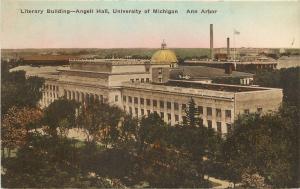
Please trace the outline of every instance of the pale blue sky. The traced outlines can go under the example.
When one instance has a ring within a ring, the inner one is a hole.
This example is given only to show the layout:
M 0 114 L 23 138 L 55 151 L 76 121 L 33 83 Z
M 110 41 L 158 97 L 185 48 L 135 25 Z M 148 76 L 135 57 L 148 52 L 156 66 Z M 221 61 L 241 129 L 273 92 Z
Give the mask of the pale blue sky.
M 1 43 L 2 48 L 103 48 L 158 47 L 163 39 L 165 39 L 169 47 L 196 48 L 194 47 L 209 47 L 209 24 L 214 24 L 214 43 L 215 47 L 224 47 L 226 44 L 226 36 L 230 37 L 233 45 L 233 31 L 234 27 L 241 34 L 235 37 L 235 45 L 238 47 L 300 47 L 300 1 L 280 2 L 168 2 L 112 1 L 20 1 L 1 0 Z M 159 9 L 176 9 L 180 12 L 176 15 L 159 14 L 161 15 L 150 14 L 132 15 L 118 14 L 89 14 L 85 15 L 75 14 L 65 15 L 67 14 L 53 15 L 45 13 L 41 15 L 35 14 L 21 14 L 20 9 L 48 9 L 53 9 L 127 9 L 139 9 L 141 10 L 158 8 Z M 217 10 L 217 14 L 186 14 L 186 9 L 213 9 Z

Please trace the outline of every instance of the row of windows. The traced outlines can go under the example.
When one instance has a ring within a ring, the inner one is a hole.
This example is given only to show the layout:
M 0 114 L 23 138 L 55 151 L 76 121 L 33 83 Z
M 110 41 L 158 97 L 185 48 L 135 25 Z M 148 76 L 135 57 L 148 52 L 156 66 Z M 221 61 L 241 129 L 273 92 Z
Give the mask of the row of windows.
M 151 112 L 151 110 L 147 110 L 141 109 L 141 114 L 142 116 L 147 115 L 149 115 Z M 172 117 L 170 113 L 167 113 L 167 117 L 168 121 L 172 121 L 171 120 Z M 179 115 L 175 114 L 174 119 L 175 117 L 175 122 L 179 122 Z M 133 111 L 132 107 L 129 107 L 129 112 L 132 116 L 133 113 Z M 138 108 L 134 108 L 135 114 L 135 115 L 139 115 L 138 110 Z M 164 119 L 164 112 L 160 112 L 159 114 L 162 119 Z M 182 119 L 186 119 L 186 117 L 184 116 L 182 116 Z M 153 112 L 158 114 L 158 112 L 157 111 L 153 111 Z
M 137 78 L 135 79 L 130 79 L 130 80 L 133 84 L 135 82 L 148 83 L 150 82 L 150 79 L 148 78 Z
M 221 127 L 222 123 L 220 122 L 216 122 L 217 130 L 218 133 L 222 133 L 222 131 Z M 228 123 L 226 123 L 227 133 L 231 133 L 232 131 L 232 124 Z M 212 128 L 212 121 L 211 120 L 207 120 L 207 126 L 208 128 Z
M 257 107 L 257 112 L 260 113 L 262 113 L 263 109 L 264 108 L 259 107 L 258 109 Z M 244 114 L 249 114 L 250 112 L 250 110 L 248 109 L 244 109 Z
M 59 87 L 54 85 L 46 84 L 44 85 L 44 89 L 48 90 L 57 91 L 59 90 Z
M 58 94 L 57 94 L 54 92 L 44 92 L 43 95 L 45 97 L 50 98 L 48 97 L 53 98 L 51 97 L 55 98 L 58 98 L 59 97 Z
M 70 91 L 64 90 L 64 96 L 68 99 L 73 99 L 79 101 L 83 101 L 81 102 L 85 101 L 90 102 L 96 101 L 103 102 L 104 98 L 103 100 L 103 95 L 99 95 L 90 93 L 86 93 L 80 92 Z
M 151 100 L 142 98 L 127 96 L 123 96 L 123 102 L 126 103 L 126 102 L 131 103 L 138 104 L 140 101 L 140 105 L 144 105 L 151 106 Z M 152 103 L 153 107 L 158 107 L 158 104 L 160 108 L 164 108 L 165 106 L 165 101 L 159 100 L 161 101 L 156 100 L 152 100 Z M 212 116 L 212 110 L 211 106 L 206 108 L 207 112 L 207 116 Z M 231 118 L 231 110 L 225 110 L 225 117 L 227 118 Z M 221 109 L 216 109 L 216 116 L 221 118 L 222 114 L 221 113 Z M 203 106 L 198 106 L 198 111 L 200 115 L 203 115 Z M 175 102 L 174 103 L 174 110 L 179 110 L 179 103 Z M 171 109 L 171 105 L 172 103 L 167 101 L 166 104 L 167 109 Z M 181 104 L 181 109 L 184 110 L 188 107 L 187 106 L 186 104 Z
M 159 104 L 160 108 L 164 108 L 165 104 L 164 105 L 164 101 L 162 101 L 152 100 L 152 103 L 154 107 L 157 107 L 159 102 Z M 140 98 L 140 103 L 141 105 L 145 105 L 150 106 L 151 104 L 151 100 L 149 99 Z M 134 102 L 134 104 L 138 104 L 138 99 L 139 101 L 138 97 L 134 97 L 128 96 L 128 103 L 130 103 Z M 166 105 L 167 109 L 171 109 L 171 102 L 166 102 Z M 175 102 L 174 105 L 174 109 L 177 110 L 179 109 L 179 104 Z M 127 96 L 123 96 L 123 102 L 127 103 Z M 185 109 L 186 107 L 186 105 L 184 104 L 182 104 L 182 109 Z
M 141 109 L 141 114 L 142 116 L 149 115 L 151 112 L 151 110 L 147 110 Z M 221 127 L 222 123 L 220 122 L 216 122 L 217 130 L 217 132 L 222 133 L 222 131 Z M 226 123 L 227 131 L 229 134 L 232 130 L 232 125 L 230 123 Z M 212 120 L 207 120 L 207 126 L 208 128 L 212 128 Z M 167 120 L 170 122 L 172 118 L 172 115 L 169 113 L 167 113 Z M 179 115 L 175 114 L 174 117 L 176 123 L 180 122 L 179 121 Z M 159 114 L 162 119 L 164 120 L 165 114 L 164 112 L 160 112 Z M 138 108 L 134 108 L 134 111 L 135 115 L 139 115 Z M 129 112 L 132 116 L 133 113 L 133 111 L 132 107 L 129 107 Z M 187 118 L 185 117 L 187 116 L 182 116 L 183 123 L 185 123 Z M 157 111 L 153 111 L 153 112 L 158 114 L 158 112 Z M 204 124 L 203 121 L 204 120 L 201 120 L 202 124 Z M 125 105 L 124 108 L 125 110 Z

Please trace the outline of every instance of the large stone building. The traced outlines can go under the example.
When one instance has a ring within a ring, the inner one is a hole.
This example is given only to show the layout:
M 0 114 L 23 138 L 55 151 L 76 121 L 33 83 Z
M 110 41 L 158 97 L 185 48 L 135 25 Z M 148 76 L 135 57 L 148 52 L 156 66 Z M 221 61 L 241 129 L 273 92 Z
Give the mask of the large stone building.
M 211 127 L 224 134 L 230 131 L 235 118 L 240 114 L 246 113 L 276 111 L 282 100 L 282 89 L 216 84 L 203 82 L 203 79 L 197 80 L 183 80 L 169 79 L 172 72 L 174 76 L 174 70 L 179 69 L 176 56 L 173 52 L 167 49 L 164 42 L 161 49 L 154 54 L 151 60 L 109 59 L 78 59 L 70 60 L 70 66 L 61 68 L 52 72 L 35 73 L 35 75 L 45 78 L 45 84 L 43 88 L 43 96 L 41 102 L 41 107 L 45 107 L 55 100 L 62 97 L 84 103 L 91 103 L 97 100 L 103 102 L 118 106 L 133 116 L 141 117 L 146 116 L 152 112 L 157 112 L 162 118 L 166 122 L 174 125 L 185 120 L 185 111 L 191 98 L 193 98 L 197 105 L 204 125 Z

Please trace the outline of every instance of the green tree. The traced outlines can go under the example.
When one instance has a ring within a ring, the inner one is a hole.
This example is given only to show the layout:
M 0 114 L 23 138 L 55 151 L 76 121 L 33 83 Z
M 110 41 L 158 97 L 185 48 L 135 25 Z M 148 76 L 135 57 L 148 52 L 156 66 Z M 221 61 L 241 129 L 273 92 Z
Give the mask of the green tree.
M 25 108 L 18 108 L 14 106 L 12 106 L 3 117 L 1 128 L 1 136 L 2 152 L 4 152 L 4 148 L 8 148 L 8 156 L 10 156 L 10 150 L 18 148 L 25 144 L 28 139 L 29 133 L 29 132 L 32 128 L 36 128 L 40 121 L 42 117 L 42 114 L 40 110 L 33 108 L 23 107 Z
M 250 168 L 256 173 L 263 177 L 266 183 L 276 187 L 295 187 L 294 182 L 295 174 L 293 170 L 296 150 L 291 147 L 296 138 L 292 139 L 291 137 L 295 136 L 293 126 L 289 117 L 284 118 L 278 113 L 275 114 L 271 114 L 263 115 L 253 114 L 239 118 L 235 123 L 235 128 L 231 136 L 229 135 L 223 147 L 223 156 L 228 166 L 235 168 L 235 180 L 241 180 L 238 176 Z
M 166 125 L 164 122 L 156 112 L 148 115 L 148 117 L 143 117 L 140 122 L 140 127 L 138 132 L 140 145 L 140 150 L 144 150 L 148 145 L 159 147 L 160 147 L 165 144 L 165 142 L 163 136 L 165 135 L 164 130 L 165 132 Z
M 120 134 L 119 126 L 121 125 L 125 114 L 119 107 L 115 106 L 111 106 L 105 103 L 96 103 L 86 106 L 82 106 L 79 114 L 77 123 L 79 127 L 84 129 L 86 131 L 87 137 L 88 142 L 96 143 L 97 141 L 103 143 L 107 146 L 109 144 L 115 144 L 118 142 Z
M 44 135 L 33 135 L 30 141 L 19 150 L 16 157 L 8 160 L 4 163 L 5 174 L 1 176 L 2 186 L 6 188 L 42 188 L 49 187 L 60 188 L 64 187 L 69 188 L 88 188 L 92 187 L 101 188 L 124 188 L 124 185 L 116 179 L 112 179 L 110 183 L 107 178 L 96 175 L 90 170 L 82 170 L 81 167 L 80 150 L 73 145 L 73 141 L 67 138 L 61 138 L 61 139 Z
M 2 104 L 1 108 L 2 114 L 3 115 L 7 112 L 9 108 L 13 106 L 20 107 L 26 106 L 29 107 L 36 107 L 38 103 L 42 96 L 42 91 L 40 90 L 44 82 L 44 80 L 40 78 L 36 77 L 31 77 L 27 78 L 25 77 L 25 73 L 24 71 L 12 72 L 8 72 L 8 70 L 3 70 L 2 72 L 3 74 L 1 78 L 2 79 L 1 88 L 1 100 Z
M 200 126 L 200 120 L 198 108 L 197 109 L 196 104 L 193 98 L 191 98 L 188 105 L 187 109 L 185 110 L 187 119 L 186 122 L 187 120 L 187 126 L 191 127 L 195 127 Z
M 130 142 L 134 144 L 137 139 L 138 125 L 138 119 L 134 118 L 133 118 L 129 115 L 125 115 L 123 119 L 122 124 L 120 127 L 120 136 L 121 140 L 125 143 L 129 143 Z
M 294 106 L 300 107 L 300 67 L 296 67 L 294 68 L 289 68 L 271 71 L 264 71 L 256 73 L 255 77 L 254 78 L 254 84 L 266 87 L 271 87 L 282 88 L 283 90 L 283 98 L 284 102 Z
M 74 101 L 70 101 L 64 98 L 56 100 L 47 107 L 44 110 L 44 116 L 42 120 L 42 122 L 46 127 L 46 132 L 51 135 L 53 136 L 57 136 L 58 135 L 57 131 L 59 130 L 60 134 L 65 135 L 67 130 L 76 127 L 76 112 L 79 104 Z

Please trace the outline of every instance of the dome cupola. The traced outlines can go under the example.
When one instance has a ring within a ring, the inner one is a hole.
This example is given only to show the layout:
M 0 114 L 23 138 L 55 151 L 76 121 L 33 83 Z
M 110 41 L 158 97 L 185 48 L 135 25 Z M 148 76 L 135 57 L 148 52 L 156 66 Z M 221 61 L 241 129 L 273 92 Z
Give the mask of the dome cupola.
M 177 64 L 178 62 L 176 55 L 174 52 L 168 49 L 166 44 L 164 40 L 161 45 L 161 49 L 159 50 L 154 53 L 151 59 L 151 62 L 155 64 Z

